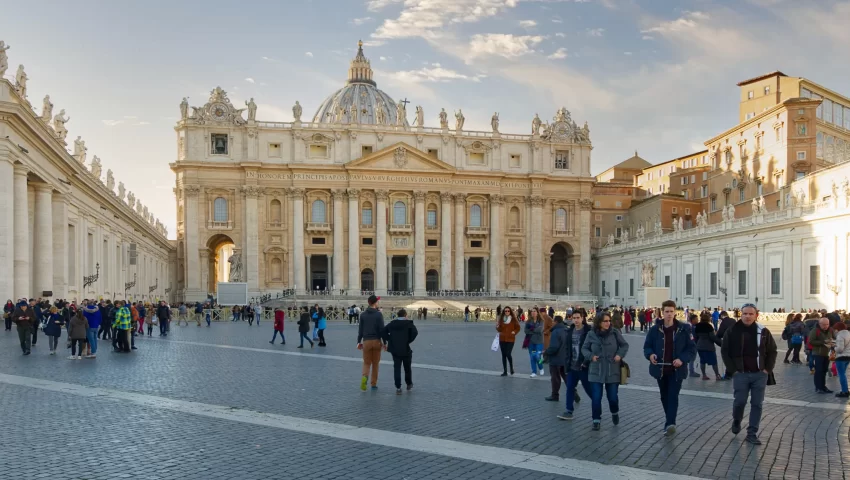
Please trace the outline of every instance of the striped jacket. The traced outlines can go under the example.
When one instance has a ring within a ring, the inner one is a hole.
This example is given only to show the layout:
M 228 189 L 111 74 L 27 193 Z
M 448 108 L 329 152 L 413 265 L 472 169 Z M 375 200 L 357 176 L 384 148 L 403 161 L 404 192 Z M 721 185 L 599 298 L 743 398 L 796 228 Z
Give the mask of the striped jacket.
M 113 323 L 113 327 L 122 330 L 129 330 L 131 327 L 131 317 L 130 312 L 126 306 L 122 306 L 115 314 L 115 319 Z

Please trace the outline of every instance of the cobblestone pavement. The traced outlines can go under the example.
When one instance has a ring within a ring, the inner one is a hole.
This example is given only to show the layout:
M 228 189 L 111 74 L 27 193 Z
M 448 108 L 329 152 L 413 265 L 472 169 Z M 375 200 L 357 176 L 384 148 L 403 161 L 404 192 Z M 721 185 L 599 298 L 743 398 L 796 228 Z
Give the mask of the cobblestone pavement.
M 398 449 L 370 440 L 336 438 L 317 431 L 297 431 L 247 423 L 237 418 L 217 418 L 143 404 L 118 404 L 113 400 L 32 385 L 12 384 L 0 380 L 0 396 L 8 410 L 26 415 L 4 415 L 0 437 L 36 447 L 24 453 L 0 456 L 0 478 L 127 478 L 527 478 L 635 478 L 634 472 L 675 474 L 706 478 L 843 478 L 847 466 L 840 453 L 848 448 L 848 414 L 840 400 L 816 394 L 806 367 L 777 366 L 777 386 L 768 388 L 760 435 L 764 445 L 754 448 L 729 432 L 731 406 L 730 383 L 687 379 L 681 399 L 677 435 L 672 440 L 662 437 L 663 414 L 643 357 L 641 333 L 628 337 L 633 379 L 620 393 L 621 424 L 613 427 L 604 404 L 602 431 L 591 432 L 589 400 L 585 394 L 572 423 L 555 420 L 564 405 L 542 401 L 549 392 L 549 378 L 528 379 L 528 354 L 517 346 L 513 352 L 517 376 L 501 379 L 499 354 L 488 349 L 495 333 L 493 324 L 422 324 L 414 349 L 414 392 L 396 397 L 390 367 L 382 365 L 378 392 L 359 392 L 355 326 L 332 324 L 326 332 L 329 348 L 295 350 L 295 329 L 287 323 L 290 344 L 269 346 L 272 324 L 257 326 L 226 322 L 207 327 L 174 327 L 170 337 L 137 339 L 138 350 L 132 355 L 111 354 L 103 343 L 97 360 L 72 361 L 63 356 L 47 356 L 47 340 L 41 337 L 31 356 L 21 357 L 15 332 L 0 334 L 0 373 L 17 378 L 47 380 L 169 400 L 306 419 L 371 430 L 376 439 L 397 434 L 456 442 L 473 452 L 495 447 L 523 454 L 564 460 L 563 471 L 526 465 L 510 466 L 477 453 L 423 453 L 397 442 Z M 77 441 L 80 453 L 67 460 L 67 445 Z M 597 466 L 599 475 L 587 474 L 587 461 Z M 620 477 L 616 466 L 638 469 Z M 827 386 L 837 390 L 837 380 L 829 378 Z M 56 459 L 44 453 L 56 449 Z

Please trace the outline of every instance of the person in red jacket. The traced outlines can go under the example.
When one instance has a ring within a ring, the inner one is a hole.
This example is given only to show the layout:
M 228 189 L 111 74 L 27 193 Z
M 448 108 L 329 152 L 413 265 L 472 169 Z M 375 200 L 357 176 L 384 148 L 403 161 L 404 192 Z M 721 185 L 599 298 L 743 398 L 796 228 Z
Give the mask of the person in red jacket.
M 274 308 L 274 332 L 273 339 L 269 343 L 273 344 L 279 332 L 281 339 L 281 344 L 285 345 L 284 329 L 284 325 L 285 315 L 283 310 L 279 308 Z
M 632 325 L 632 318 L 630 314 L 629 309 L 625 309 L 624 312 L 624 322 L 625 332 L 627 333 L 631 330 L 633 330 Z

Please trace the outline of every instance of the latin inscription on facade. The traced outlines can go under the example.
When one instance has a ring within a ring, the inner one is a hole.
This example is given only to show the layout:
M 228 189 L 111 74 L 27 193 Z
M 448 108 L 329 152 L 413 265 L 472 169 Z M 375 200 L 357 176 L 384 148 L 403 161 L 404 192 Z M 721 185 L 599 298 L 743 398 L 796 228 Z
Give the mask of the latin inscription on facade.
M 411 176 L 364 174 L 349 174 L 297 173 L 269 173 L 253 171 L 246 171 L 246 179 L 293 181 L 339 181 L 384 182 L 412 184 L 450 185 L 467 186 L 498 187 L 512 189 L 542 188 L 543 183 L 501 182 L 497 180 L 453 178 L 445 177 Z

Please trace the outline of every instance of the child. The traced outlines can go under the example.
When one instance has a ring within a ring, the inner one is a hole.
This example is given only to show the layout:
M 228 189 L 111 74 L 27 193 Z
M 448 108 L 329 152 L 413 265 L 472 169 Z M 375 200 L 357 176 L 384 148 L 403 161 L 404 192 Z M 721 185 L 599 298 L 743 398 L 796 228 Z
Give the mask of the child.
M 76 314 L 69 324 L 68 331 L 68 335 L 71 342 L 71 348 L 72 354 L 69 359 L 74 359 L 81 360 L 86 340 L 86 333 L 88 329 L 88 322 L 83 314 L 82 310 L 78 310 Z
M 147 330 L 147 334 L 150 338 L 152 335 L 152 331 L 154 326 L 158 325 L 158 319 L 155 313 L 152 313 L 152 317 L 148 323 Z
M 57 349 L 58 341 L 61 335 L 61 328 L 64 324 L 64 319 L 62 315 L 55 306 L 51 307 L 44 326 L 44 333 L 48 338 L 48 342 L 50 355 L 55 355 Z
M 274 332 L 273 339 L 269 343 L 273 344 L 279 332 L 281 339 L 281 344 L 285 346 L 284 327 L 284 312 L 278 308 L 274 308 Z

